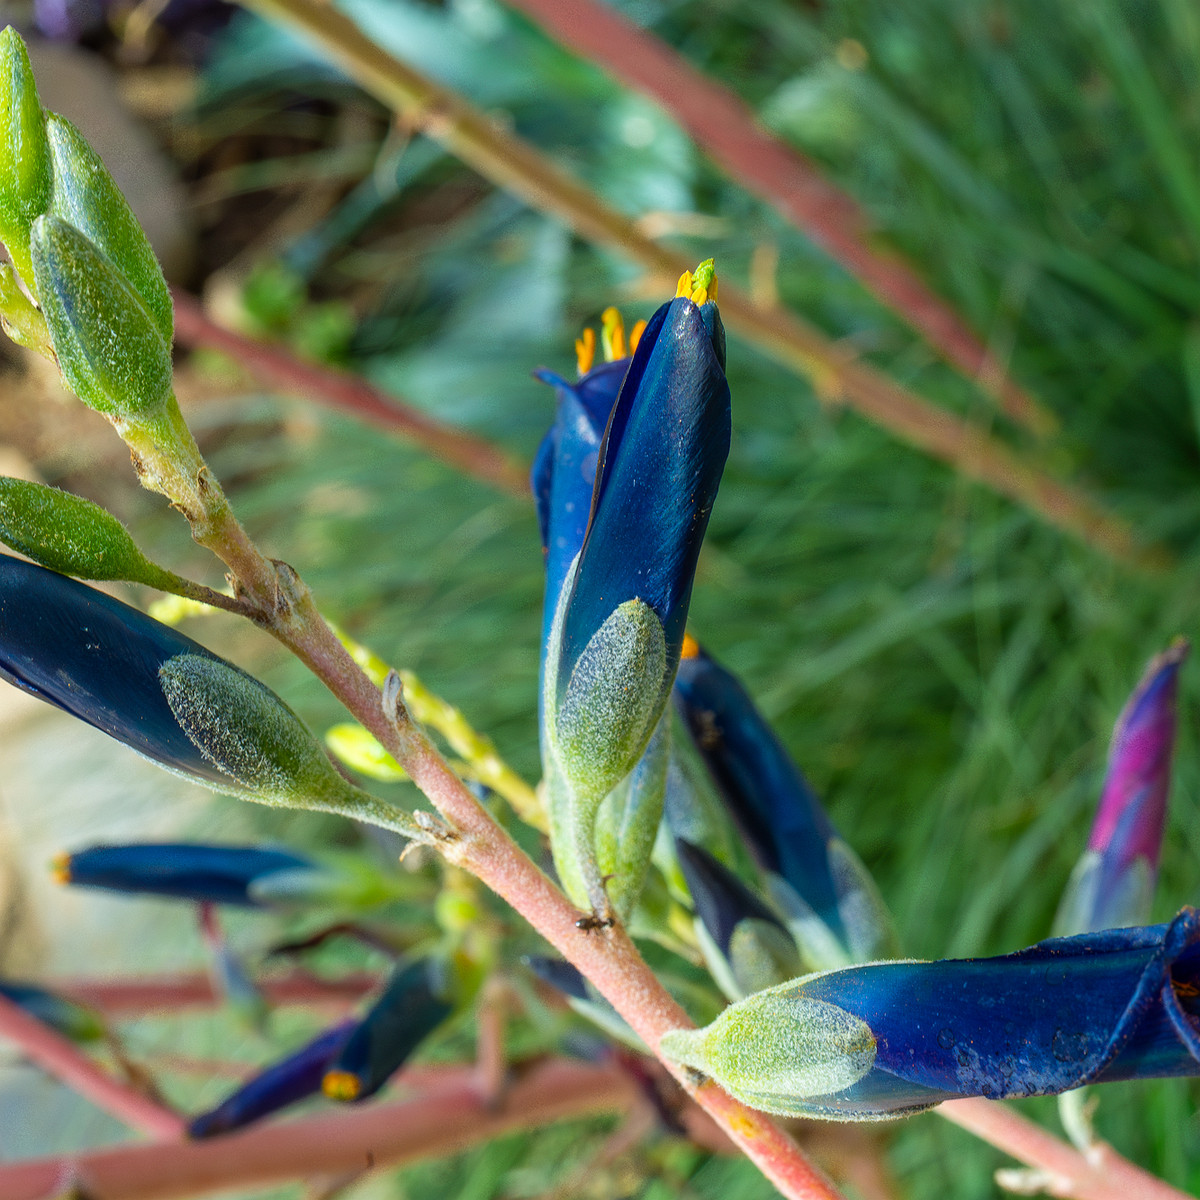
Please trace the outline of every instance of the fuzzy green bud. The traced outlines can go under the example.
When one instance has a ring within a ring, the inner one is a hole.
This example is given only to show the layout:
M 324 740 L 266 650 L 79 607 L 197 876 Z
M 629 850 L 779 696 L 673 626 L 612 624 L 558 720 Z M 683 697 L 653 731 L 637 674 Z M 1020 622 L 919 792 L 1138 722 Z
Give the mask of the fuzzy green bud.
M 230 778 L 230 790 L 263 804 L 323 811 L 383 824 L 411 836 L 414 831 L 408 815 L 387 805 L 345 780 L 334 768 L 315 739 L 292 710 L 270 689 L 222 660 L 183 653 L 167 660 L 159 670 L 159 683 L 176 722 L 205 759 Z
M 714 1022 L 700 1030 L 671 1030 L 660 1040 L 660 1049 L 668 1058 L 709 1075 L 734 1097 L 755 1108 L 780 1115 L 812 1114 L 812 1106 L 804 1103 L 806 1099 L 829 1095 L 851 1086 L 871 1070 L 876 1056 L 876 1041 L 867 1023 L 836 1005 L 798 995 L 795 981 L 752 995 L 726 1009 Z
M 173 338 L 173 306 L 163 273 L 144 230 L 99 156 L 69 120 L 50 112 L 45 117 L 45 128 L 54 170 L 54 184 L 50 212 L 80 231 L 121 271 L 148 311 L 163 341 L 169 346 Z
M 53 177 L 50 152 L 40 101 L 25 45 L 13 27 L 7 26 L 0 34 L 0 236 L 21 276 L 32 289 L 33 283 L 29 246 L 32 223 L 50 206 Z
M 34 561 L 63 574 L 90 580 L 121 580 L 161 587 L 172 576 L 148 560 L 118 519 L 93 502 L 49 486 L 0 475 L 0 541 Z
M 161 416 L 171 401 L 172 366 L 169 348 L 146 307 L 120 270 L 77 228 L 54 216 L 41 216 L 34 224 L 31 244 L 34 273 L 62 375 L 71 389 L 84 403 L 112 419 L 138 423 Z

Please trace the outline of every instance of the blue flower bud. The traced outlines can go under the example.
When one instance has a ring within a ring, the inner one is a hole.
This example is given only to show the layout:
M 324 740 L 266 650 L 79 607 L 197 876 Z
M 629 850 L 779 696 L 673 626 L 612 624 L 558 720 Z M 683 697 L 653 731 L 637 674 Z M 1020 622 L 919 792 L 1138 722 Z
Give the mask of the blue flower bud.
M 98 1013 L 84 1005 L 34 984 L 12 981 L 0 981 L 0 995 L 11 1001 L 30 1015 L 75 1042 L 89 1042 L 101 1039 L 106 1031 L 103 1019 Z
M 445 964 L 426 958 L 398 966 L 379 997 L 343 1043 L 323 1076 L 322 1089 L 329 1098 L 345 1101 L 361 1101 L 375 1094 L 407 1060 L 417 1047 L 455 1010 Z
M 675 1061 L 705 1072 L 743 1102 L 768 1112 L 845 1120 L 866 1120 L 900 1116 L 964 1095 L 997 1098 L 1057 1094 L 1090 1084 L 1130 1079 L 1200 1074 L 1200 913 L 1185 908 L 1171 924 L 1109 931 L 1043 942 L 1017 953 L 990 959 L 876 963 L 811 975 L 753 995 L 733 1005 L 706 1029 L 668 1032 L 660 1048 Z

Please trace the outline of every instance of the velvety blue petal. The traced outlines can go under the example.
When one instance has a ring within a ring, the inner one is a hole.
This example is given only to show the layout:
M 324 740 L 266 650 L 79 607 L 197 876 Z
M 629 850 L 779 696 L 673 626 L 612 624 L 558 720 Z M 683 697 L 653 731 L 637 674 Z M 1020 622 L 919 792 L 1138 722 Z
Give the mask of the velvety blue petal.
M 1151 1075 L 1200 1074 L 1200 1062 L 1174 1025 L 1163 996 L 1173 997 L 1172 978 L 1181 991 L 1192 995 L 1200 970 L 1200 921 L 1195 910 L 1186 909 L 1169 925 L 1132 928 L 1051 940 L 1011 955 L 991 959 L 872 964 L 813 976 L 794 985 L 796 995 L 833 1004 L 867 1022 L 878 1044 L 874 1066 L 864 1079 L 836 1095 L 813 1098 L 813 1107 L 853 1115 L 898 1111 L 953 1096 L 981 1095 L 993 1098 L 1059 1093 L 1090 1083 Z M 1198 1031 L 1195 1015 L 1185 1015 Z
M 727 957 L 734 930 L 740 921 L 749 918 L 765 921 L 776 926 L 786 935 L 786 931 L 776 916 L 737 875 L 700 847 L 681 839 L 676 839 L 677 856 L 697 913 L 709 935 Z
M 535 371 L 535 377 L 553 385 L 556 391 L 556 421 L 537 452 L 532 479 L 546 561 L 546 590 L 543 643 L 548 633 L 568 569 L 582 547 L 592 501 L 599 450 L 610 415 L 630 363 L 627 358 L 599 365 L 573 385 L 548 370 Z
M 431 960 L 423 959 L 398 966 L 382 994 L 348 1037 L 326 1072 L 325 1091 L 348 1099 L 363 1100 L 377 1092 L 419 1046 L 453 1011 L 453 1005 L 444 994 L 439 965 Z M 338 1083 L 331 1087 L 330 1075 L 339 1077 Z
M 526 964 L 539 979 L 553 987 L 567 997 L 586 1001 L 591 999 L 585 977 L 571 964 L 565 960 L 546 956 L 531 956 L 523 958 Z
M 664 628 L 670 671 L 678 659 L 697 559 L 728 451 L 730 432 L 729 389 L 699 308 L 689 300 L 680 297 L 654 314 L 641 338 L 613 410 L 601 449 L 589 523 L 566 610 L 556 686 L 557 702 L 561 703 L 574 666 L 590 639 L 619 605 L 637 598 L 651 608 Z
M 230 777 L 206 760 L 176 722 L 159 681 L 159 667 L 179 654 L 217 658 L 197 642 L 109 596 L 47 569 L 0 554 L 0 677 L 59 707 L 166 766 L 225 786 Z
M 192 1139 L 202 1139 L 237 1130 L 320 1092 L 322 1081 L 330 1063 L 356 1023 L 351 1019 L 323 1032 L 299 1050 L 270 1066 L 250 1080 L 215 1108 L 194 1118 L 189 1124 L 188 1133 Z
M 273 873 L 313 869 L 312 861 L 286 850 L 256 847 L 150 843 L 92 847 L 63 858 L 60 868 L 67 883 L 131 893 L 147 893 L 194 901 L 253 906 L 257 903 L 247 892 L 253 882 Z
M 695 742 L 760 866 L 782 877 L 837 935 L 846 937 L 826 848 L 836 832 L 823 810 L 817 796 L 736 677 L 701 651 L 680 661 L 674 689 L 675 699 Z

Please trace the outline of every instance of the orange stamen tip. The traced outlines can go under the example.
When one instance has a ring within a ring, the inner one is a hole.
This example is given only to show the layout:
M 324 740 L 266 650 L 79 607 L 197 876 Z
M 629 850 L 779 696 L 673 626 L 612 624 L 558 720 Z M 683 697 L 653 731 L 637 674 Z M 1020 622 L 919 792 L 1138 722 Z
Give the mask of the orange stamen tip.
M 642 335 L 646 329 L 647 321 L 643 319 L 635 323 L 630 333 L 629 340 L 629 348 L 631 354 L 636 351 Z
M 322 1091 L 325 1096 L 331 1099 L 341 1101 L 353 1101 L 358 1097 L 361 1091 L 361 1082 L 357 1076 L 350 1072 L 342 1071 L 330 1071 L 325 1074 L 322 1080 Z
M 692 659 L 698 657 L 700 650 L 699 644 L 690 634 L 685 632 L 680 656 L 684 659 Z
M 56 883 L 63 884 L 69 884 L 72 878 L 71 873 L 71 855 L 65 852 L 60 852 L 53 857 L 51 864 L 51 876 Z
M 693 290 L 693 284 L 691 272 L 685 271 L 679 278 L 677 285 L 676 297 L 689 297 Z
M 592 368 L 595 359 L 596 341 L 596 335 L 594 329 L 587 327 L 582 332 L 580 337 L 575 340 L 578 372 L 580 376 L 587 374 Z

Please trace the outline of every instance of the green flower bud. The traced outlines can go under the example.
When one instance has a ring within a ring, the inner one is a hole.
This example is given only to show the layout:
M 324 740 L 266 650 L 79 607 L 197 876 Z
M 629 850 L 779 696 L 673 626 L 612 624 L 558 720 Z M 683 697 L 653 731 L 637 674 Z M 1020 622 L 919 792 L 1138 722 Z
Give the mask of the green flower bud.
M 160 587 L 172 578 L 171 574 L 148 560 L 116 517 L 90 501 L 52 487 L 0 475 L 0 541 L 34 561 L 63 574 L 91 580 L 122 580 Z
M 407 815 L 359 789 L 339 775 L 307 728 L 284 702 L 261 683 L 221 660 L 183 653 L 167 660 L 158 670 L 159 682 L 173 717 L 202 757 L 229 778 L 229 787 L 246 798 L 269 805 L 316 810 L 373 821 L 411 835 L 413 830 Z
M 85 404 L 111 418 L 139 423 L 163 414 L 171 400 L 172 366 L 169 348 L 142 300 L 114 264 L 78 229 L 55 216 L 42 216 L 34 223 L 31 243 L 33 266 L 43 308 L 64 380 Z
M 53 162 L 54 184 L 50 212 L 83 233 L 122 272 L 149 312 L 163 341 L 169 346 L 173 338 L 173 306 L 164 276 L 145 232 L 99 156 L 72 123 L 57 114 L 47 113 L 44 124 Z
M 25 46 L 15 29 L 8 25 L 0 34 L 0 236 L 21 276 L 31 288 L 33 284 L 29 245 L 32 222 L 50 206 L 53 179 L 50 150 L 35 82 Z
M 876 1056 L 876 1041 L 867 1023 L 836 1005 L 798 995 L 795 981 L 750 996 L 726 1009 L 713 1023 L 701 1030 L 673 1030 L 661 1037 L 660 1048 L 667 1057 L 707 1074 L 738 1100 L 766 1112 L 790 1116 L 802 1110 L 811 1116 L 812 1104 L 805 1110 L 801 1099 L 830 1095 L 851 1086 L 870 1071 Z

